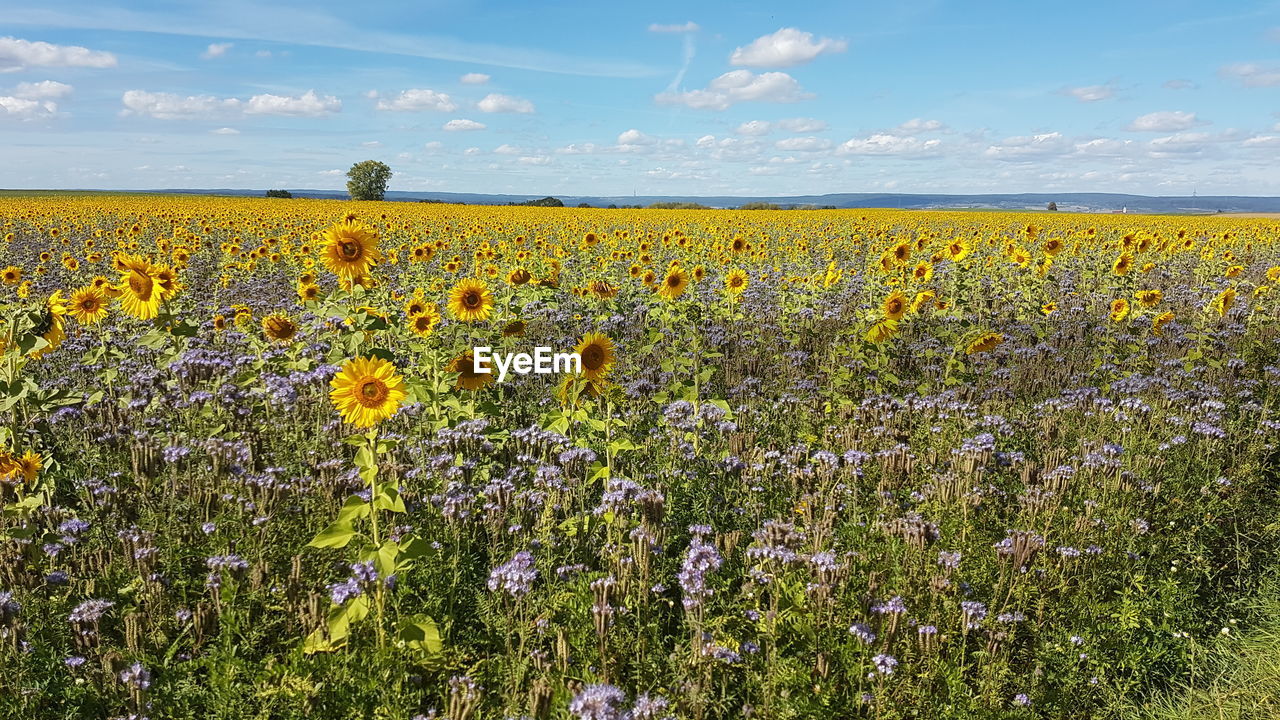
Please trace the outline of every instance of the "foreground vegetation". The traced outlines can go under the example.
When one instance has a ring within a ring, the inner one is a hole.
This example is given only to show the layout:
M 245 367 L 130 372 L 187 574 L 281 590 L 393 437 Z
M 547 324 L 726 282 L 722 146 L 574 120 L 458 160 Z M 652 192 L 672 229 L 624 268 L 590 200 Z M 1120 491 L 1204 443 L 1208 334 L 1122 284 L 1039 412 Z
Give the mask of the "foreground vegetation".
M 1250 619 L 1239 602 L 1255 594 L 1274 561 L 1280 332 L 1273 286 L 1280 281 L 1280 225 L 1262 219 L 865 211 L 624 211 L 211 198 L 0 197 L 5 354 L 0 380 L 0 501 L 0 715 L 7 717 L 535 718 L 1116 717 L 1194 676 L 1207 641 Z M 480 344 L 507 352 L 541 346 L 582 354 L 580 374 L 494 377 L 470 371 L 469 349 Z

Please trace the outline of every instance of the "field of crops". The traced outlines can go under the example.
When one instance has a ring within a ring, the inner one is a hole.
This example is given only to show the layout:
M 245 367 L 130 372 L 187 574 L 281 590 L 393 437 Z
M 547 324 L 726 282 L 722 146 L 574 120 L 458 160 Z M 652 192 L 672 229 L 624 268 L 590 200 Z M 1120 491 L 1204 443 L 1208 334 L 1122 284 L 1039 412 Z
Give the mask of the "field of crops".
M 0 198 L 0 340 L 0 504 L 0 718 L 574 718 L 578 719 L 1114 717 L 1195 671 L 1197 647 L 1251 621 L 1239 609 L 1274 564 L 1280 398 L 1280 224 L 1271 219 L 872 211 L 660 211 L 471 207 L 428 204 L 83 195 Z M 497 376 L 475 372 L 470 352 L 479 345 L 510 353 L 542 346 L 581 356 L 577 372 Z

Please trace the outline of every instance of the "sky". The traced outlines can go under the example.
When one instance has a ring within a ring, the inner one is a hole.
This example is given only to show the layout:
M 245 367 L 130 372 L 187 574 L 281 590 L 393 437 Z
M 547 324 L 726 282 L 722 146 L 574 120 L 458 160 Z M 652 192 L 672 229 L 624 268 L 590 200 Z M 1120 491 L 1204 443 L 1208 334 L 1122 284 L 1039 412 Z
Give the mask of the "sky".
M 703 3 L 470 2 L 460 0 L 360 3 L 149 0 L 33 3 L 0 0 L 0 188 L 133 188 L 344 189 L 346 168 L 363 159 L 379 159 L 394 169 L 390 190 L 553 195 L 797 195 L 850 192 L 1124 192 L 1157 195 L 1280 195 L 1280 2 L 1039 2 L 903 0 L 897 2 Z

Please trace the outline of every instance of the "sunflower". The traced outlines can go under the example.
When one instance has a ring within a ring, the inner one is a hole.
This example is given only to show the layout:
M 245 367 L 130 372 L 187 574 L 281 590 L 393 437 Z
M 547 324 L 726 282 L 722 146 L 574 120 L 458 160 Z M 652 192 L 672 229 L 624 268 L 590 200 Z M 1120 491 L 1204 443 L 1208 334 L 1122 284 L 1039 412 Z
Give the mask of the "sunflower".
M 1174 319 L 1175 316 L 1173 312 L 1165 312 L 1153 318 L 1152 325 L 1152 334 L 1158 337 L 1162 335 L 1163 327 Z
M 1050 302 L 1042 305 L 1041 310 L 1043 314 L 1047 316 L 1052 314 L 1057 311 L 1057 304 L 1054 302 Z
M 39 324 L 34 328 L 33 332 L 43 338 L 48 344 L 44 346 L 29 353 L 30 358 L 39 358 L 48 353 L 56 350 L 65 338 L 65 317 L 67 310 L 60 290 L 54 292 L 48 299 Z
M 527 270 L 522 267 L 517 267 L 509 272 L 506 277 L 506 283 L 516 286 L 526 284 L 532 280 L 532 276 Z
M 503 337 L 512 337 L 525 335 L 526 327 L 526 323 L 521 320 L 514 320 L 504 325 L 502 332 Z
M 1113 262 L 1112 269 L 1113 273 L 1118 276 L 1124 276 L 1128 274 L 1132 268 L 1134 260 L 1132 255 L 1128 253 L 1123 253 Z
M 484 281 L 472 278 L 467 278 L 462 280 L 450 290 L 448 301 L 448 309 L 457 319 L 463 322 L 482 322 L 487 320 L 494 305 L 494 298 L 487 285 Z
M 285 343 L 289 343 L 297 333 L 298 327 L 291 319 L 282 314 L 274 313 L 263 318 L 261 325 L 265 336 L 270 340 Z
M 575 349 L 581 360 L 581 366 L 586 377 L 591 380 L 600 380 L 609 372 L 615 360 L 615 345 L 609 337 L 600 333 L 592 332 L 586 334 L 581 340 Z
M 0 271 L 0 280 L 6 285 L 18 285 L 22 280 L 22 269 L 16 266 L 11 265 Z
M 1163 293 L 1159 290 L 1143 290 L 1135 293 L 1135 297 L 1143 308 L 1150 308 L 1160 303 L 1163 298 Z
M 407 303 L 403 307 L 403 313 L 408 318 L 413 318 L 426 312 L 428 304 L 425 299 L 423 291 L 419 287 Z
M 316 285 L 312 283 L 300 283 L 297 289 L 298 295 L 300 300 L 305 303 L 319 300 L 321 293 L 320 288 Z
M 886 342 L 897 334 L 899 328 L 898 321 L 888 318 L 883 318 L 871 326 L 866 333 L 865 338 L 868 342 L 879 344 Z
M 958 262 L 966 258 L 970 252 L 970 247 L 964 242 L 960 240 L 956 240 L 947 245 L 946 254 L 949 259 L 954 262 Z
M 378 247 L 378 234 L 371 228 L 349 218 L 326 229 L 323 235 L 324 243 L 321 250 L 322 260 L 326 268 L 340 277 L 351 278 L 358 278 L 366 275 L 372 266 L 382 261 L 383 256 Z
M 1228 313 L 1235 302 L 1237 293 L 1234 288 L 1227 288 L 1216 296 L 1210 304 L 1208 309 L 1212 311 L 1217 312 L 1219 316 L 1224 316 Z
M 397 372 L 393 364 L 380 357 L 358 358 L 347 361 L 331 381 L 330 397 L 345 421 L 359 427 L 369 427 L 395 414 L 401 402 L 407 397 L 403 379 Z
M 21 474 L 28 485 L 33 484 L 42 468 L 42 458 L 39 454 L 32 451 L 28 451 L 20 458 L 12 458 L 11 463 L 14 470 Z
M 215 330 L 220 332 L 226 329 L 227 321 L 224 315 L 219 314 L 212 317 L 212 323 Z
M 726 291 L 733 296 L 741 295 L 745 290 L 749 282 L 749 277 L 747 273 L 740 269 L 734 269 L 727 274 L 725 280 Z
M 907 297 L 901 291 L 896 291 L 891 294 L 883 301 L 882 306 L 883 313 L 886 318 L 897 321 L 904 317 L 908 310 L 910 303 Z
M 441 318 L 438 310 L 434 304 L 428 304 L 423 306 L 423 311 L 410 317 L 409 324 L 410 330 L 420 337 L 425 337 L 431 334 Z
M 454 358 L 446 368 L 446 372 L 459 373 L 455 387 L 467 390 L 478 390 L 494 380 L 493 372 L 476 372 L 474 365 L 474 356 L 472 351 L 468 350 Z
M 81 325 L 93 325 L 104 319 L 107 315 L 107 300 L 98 289 L 92 286 L 87 286 L 74 292 L 69 300 L 68 311 Z
M 966 348 L 966 354 L 971 355 L 989 352 L 997 347 L 1005 341 L 1004 335 L 996 332 L 985 332 L 969 343 Z
M 913 278 L 919 282 L 927 282 L 933 277 L 933 266 L 927 262 L 921 262 L 913 269 L 912 274 Z
M 1130 304 L 1126 299 L 1120 298 L 1112 301 L 1109 308 L 1109 314 L 1112 321 L 1118 323 L 1124 320 L 1128 315 L 1130 311 Z
M 599 299 L 610 299 L 616 296 L 618 292 L 617 289 L 605 280 L 594 280 L 589 284 L 588 289 L 593 296 Z
M 673 300 L 681 296 L 686 290 L 690 283 L 690 276 L 684 269 L 678 266 L 673 266 L 668 271 L 665 277 L 657 291 L 659 295 L 668 300 Z
M 1062 240 L 1058 238 L 1049 238 L 1045 243 L 1043 249 L 1045 254 L 1050 257 L 1055 257 L 1061 253 L 1065 246 Z
M 125 311 L 132 316 L 145 320 L 154 318 L 158 315 L 161 304 L 167 297 L 164 287 L 160 282 L 156 268 L 142 257 L 125 255 L 116 257 L 122 264 L 122 281 L 117 287 L 121 292 L 122 305 Z

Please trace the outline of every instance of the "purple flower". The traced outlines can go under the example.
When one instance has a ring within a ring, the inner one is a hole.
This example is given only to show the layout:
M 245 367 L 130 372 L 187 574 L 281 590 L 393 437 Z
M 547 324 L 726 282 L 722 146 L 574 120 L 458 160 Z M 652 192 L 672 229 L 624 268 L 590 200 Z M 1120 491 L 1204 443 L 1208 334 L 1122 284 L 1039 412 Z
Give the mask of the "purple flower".
M 683 594 L 683 605 L 687 611 L 700 607 L 704 601 L 713 594 L 713 590 L 707 586 L 707 574 L 718 569 L 723 561 L 714 546 L 704 543 L 700 536 L 695 536 L 691 542 L 678 577 Z
M 595 684 L 587 686 L 570 702 L 569 711 L 579 720 L 625 720 L 629 714 L 622 707 L 625 702 L 625 695 L 622 690 L 614 686 L 606 684 Z
M 508 562 L 493 569 L 491 573 L 487 584 L 490 591 L 496 592 L 500 590 L 507 592 L 511 597 L 518 597 L 526 594 L 531 590 L 533 582 L 537 579 L 538 573 L 534 566 L 534 559 L 530 551 L 520 551 Z

